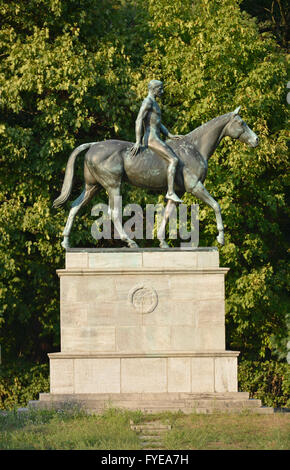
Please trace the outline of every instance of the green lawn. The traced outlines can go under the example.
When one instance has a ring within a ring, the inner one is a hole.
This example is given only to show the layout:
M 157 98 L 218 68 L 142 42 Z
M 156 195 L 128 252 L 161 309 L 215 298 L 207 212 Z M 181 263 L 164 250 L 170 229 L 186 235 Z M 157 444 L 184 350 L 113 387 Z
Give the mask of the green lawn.
M 290 450 L 290 413 L 279 413 L 272 415 L 235 414 L 231 415 L 219 414 L 205 415 L 174 413 L 165 413 L 153 415 L 146 415 L 141 413 L 109 409 L 101 415 L 87 415 L 79 410 L 55 411 L 31 411 L 27 413 L 19 413 L 11 411 L 4 415 L 0 415 L 0 450 L 12 449 L 55 450 L 132 450 L 144 448 L 138 434 L 130 429 L 130 420 L 137 425 L 156 420 L 165 424 L 171 424 L 171 430 L 165 432 L 161 437 L 162 445 L 158 445 L 155 449 L 177 450 L 187 450 L 191 449 L 208 450 Z

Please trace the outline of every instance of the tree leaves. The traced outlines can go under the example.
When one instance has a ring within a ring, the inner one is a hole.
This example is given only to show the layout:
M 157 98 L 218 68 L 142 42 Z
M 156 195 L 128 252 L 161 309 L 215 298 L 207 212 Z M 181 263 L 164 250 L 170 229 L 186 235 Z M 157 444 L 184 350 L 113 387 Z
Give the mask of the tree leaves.
M 286 73 L 285 56 L 271 37 L 261 35 L 255 20 L 240 10 L 238 1 L 178 0 L 38 0 L 8 2 L 0 0 L 2 27 L 0 31 L 0 51 L 2 59 L 0 67 L 0 144 L 1 148 L 0 191 L 0 265 L 1 269 L 0 302 L 1 341 L 4 356 L 30 355 L 39 358 L 43 353 L 38 337 L 49 345 L 47 352 L 58 345 L 58 304 L 59 288 L 55 270 L 64 264 L 64 254 L 59 244 L 69 205 L 55 212 L 51 206 L 61 187 L 67 159 L 73 148 L 82 143 L 118 137 L 127 140 L 135 140 L 135 120 L 140 104 L 146 93 L 149 80 L 156 78 L 164 81 L 165 93 L 162 103 L 163 121 L 172 133 L 186 133 L 218 115 L 231 111 L 241 104 L 240 114 L 261 139 L 259 147 L 251 149 L 238 142 L 225 139 L 210 160 L 206 187 L 221 205 L 226 231 L 226 245 L 220 249 L 221 264 L 231 268 L 227 278 L 227 324 L 228 348 L 241 350 L 244 355 L 263 357 L 285 342 L 287 298 L 286 261 L 286 223 L 289 214 L 285 199 L 288 172 L 286 118 Z M 214 212 L 200 203 L 200 246 L 215 245 L 216 228 Z M 75 222 L 71 241 L 77 246 L 93 246 L 90 228 L 93 222 L 88 208 Z M 123 185 L 124 202 L 157 203 L 157 196 Z M 80 156 L 71 201 L 81 193 L 83 177 Z M 107 200 L 103 189 L 96 195 L 95 202 Z M 187 203 L 199 203 L 192 195 L 186 195 Z

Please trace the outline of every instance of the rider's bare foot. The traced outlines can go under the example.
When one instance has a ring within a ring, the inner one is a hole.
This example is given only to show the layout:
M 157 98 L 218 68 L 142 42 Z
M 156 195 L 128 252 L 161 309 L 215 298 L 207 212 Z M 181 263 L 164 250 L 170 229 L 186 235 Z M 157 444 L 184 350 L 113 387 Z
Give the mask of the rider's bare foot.
M 167 192 L 166 197 L 165 195 L 166 199 L 171 200 L 177 203 L 183 203 L 183 201 L 173 192 L 171 193 Z

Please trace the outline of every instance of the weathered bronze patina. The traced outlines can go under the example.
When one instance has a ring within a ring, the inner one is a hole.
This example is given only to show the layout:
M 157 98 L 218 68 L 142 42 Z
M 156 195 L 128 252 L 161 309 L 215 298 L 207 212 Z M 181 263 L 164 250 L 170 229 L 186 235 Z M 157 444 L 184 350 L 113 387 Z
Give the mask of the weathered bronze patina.
M 162 94 L 163 87 L 161 82 L 155 83 L 150 82 L 149 95 L 144 101 L 139 113 L 136 124 L 136 143 L 117 140 L 110 140 L 99 142 L 93 142 L 81 145 L 75 149 L 69 157 L 62 189 L 60 196 L 54 201 L 53 206 L 58 207 L 65 203 L 69 197 L 72 189 L 75 161 L 78 154 L 84 150 L 88 150 L 85 156 L 84 169 L 84 176 L 85 184 L 83 192 L 72 204 L 63 234 L 64 238 L 62 244 L 65 249 L 69 248 L 69 238 L 74 218 L 80 209 L 88 203 L 101 185 L 108 193 L 111 218 L 121 238 L 130 247 L 137 247 L 136 242 L 128 237 L 120 222 L 119 206 L 114 204 L 115 197 L 120 195 L 121 181 L 126 181 L 135 186 L 152 190 L 161 193 L 167 191 L 167 203 L 164 223 L 166 223 L 173 205 L 180 201 L 179 197 L 186 192 L 192 193 L 215 210 L 218 233 L 217 239 L 220 244 L 224 244 L 224 230 L 220 207 L 203 185 L 207 174 L 208 160 L 224 137 L 228 136 L 254 147 L 258 146 L 258 137 L 239 116 L 240 107 L 231 112 L 217 117 L 202 125 L 186 135 L 182 136 L 172 136 L 161 123 L 160 110 L 155 98 Z M 160 132 L 171 139 L 165 143 L 160 139 Z M 162 238 L 159 243 L 162 248 L 169 247 Z M 142 132 L 141 125 L 144 125 L 143 141 L 141 144 Z
M 160 133 L 171 139 L 179 139 L 183 136 L 176 135 L 172 135 L 161 122 L 161 111 L 155 97 L 161 97 L 164 91 L 162 82 L 157 80 L 151 80 L 148 86 L 149 90 L 148 96 L 143 101 L 136 122 L 136 142 L 131 151 L 132 155 L 137 155 L 141 148 L 142 133 L 143 135 L 143 146 L 151 149 L 168 163 L 167 174 L 168 190 L 166 196 L 166 200 L 171 200 L 178 203 L 182 202 L 180 198 L 174 193 L 174 181 L 176 169 L 178 162 L 178 157 L 170 146 L 160 138 Z

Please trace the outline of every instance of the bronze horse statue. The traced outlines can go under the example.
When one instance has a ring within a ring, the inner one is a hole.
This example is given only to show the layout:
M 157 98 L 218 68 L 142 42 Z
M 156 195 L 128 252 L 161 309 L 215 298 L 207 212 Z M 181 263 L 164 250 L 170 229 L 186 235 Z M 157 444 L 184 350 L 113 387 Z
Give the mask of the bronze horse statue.
M 69 237 L 74 219 L 79 210 L 89 202 L 100 186 L 106 189 L 109 199 L 109 210 L 111 218 L 122 240 L 131 248 L 139 246 L 125 232 L 120 222 L 119 205 L 114 203 L 115 198 L 120 195 L 122 181 L 126 181 L 135 186 L 163 193 L 167 188 L 167 162 L 154 153 L 151 149 L 145 147 L 134 157 L 130 151 L 134 143 L 118 140 L 107 140 L 107 141 L 87 143 L 79 146 L 71 153 L 67 164 L 61 195 L 54 201 L 53 206 L 58 207 L 64 204 L 68 199 L 72 189 L 75 160 L 79 153 L 87 149 L 84 164 L 84 174 L 85 186 L 83 192 L 73 203 L 63 233 L 64 238 L 62 244 L 65 249 L 69 248 Z M 220 207 L 203 185 L 207 174 L 208 160 L 224 137 L 228 136 L 254 147 L 258 145 L 258 137 L 239 116 L 240 106 L 233 111 L 215 118 L 204 124 L 177 140 L 166 141 L 178 155 L 179 161 L 176 171 L 174 188 L 177 194 L 191 193 L 215 210 L 218 233 L 217 239 L 220 244 L 224 245 L 224 230 Z M 163 223 L 166 225 L 172 206 L 176 203 L 168 199 Z M 159 238 L 161 248 L 169 247 L 165 241 Z

